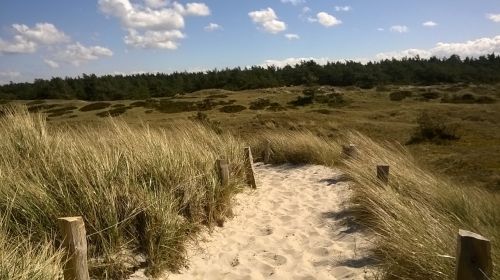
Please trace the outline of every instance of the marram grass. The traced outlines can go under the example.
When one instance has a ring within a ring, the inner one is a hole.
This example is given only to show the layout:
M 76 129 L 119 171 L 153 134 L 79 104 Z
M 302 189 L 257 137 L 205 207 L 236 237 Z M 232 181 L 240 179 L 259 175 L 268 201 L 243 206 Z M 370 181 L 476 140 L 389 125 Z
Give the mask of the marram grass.
M 58 275 L 61 268 L 60 251 L 49 249 L 57 230 L 56 218 L 67 216 L 83 216 L 88 234 L 89 254 L 91 274 L 97 277 L 114 279 L 123 277 L 137 266 L 134 256 L 144 255 L 149 272 L 154 275 L 164 269 L 177 270 L 186 264 L 184 245 L 187 239 L 192 238 L 200 226 L 218 224 L 231 214 L 231 198 L 244 184 L 241 166 L 243 162 L 243 144 L 231 135 L 219 135 L 204 126 L 191 122 L 173 123 L 167 130 L 145 127 L 133 128 L 120 121 L 112 120 L 100 127 L 49 128 L 42 114 L 29 114 L 25 108 L 12 108 L 6 110 L 0 121 L 0 213 L 3 217 L 0 234 L 0 243 L 10 244 L 20 240 L 25 240 L 18 246 L 3 248 L 0 270 L 0 277 L 11 279 L 36 279 L 35 275 Z M 220 157 L 228 159 L 231 164 L 231 179 L 229 186 L 221 187 L 215 167 L 215 160 Z M 15 257 L 4 258 L 10 254 Z

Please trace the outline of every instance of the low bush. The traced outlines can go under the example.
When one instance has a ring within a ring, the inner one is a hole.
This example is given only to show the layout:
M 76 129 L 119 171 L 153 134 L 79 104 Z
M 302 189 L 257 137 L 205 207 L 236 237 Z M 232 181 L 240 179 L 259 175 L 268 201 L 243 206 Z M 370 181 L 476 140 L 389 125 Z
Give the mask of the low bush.
M 397 91 L 390 93 L 389 97 L 391 101 L 401 101 L 404 99 L 412 96 L 412 92 L 410 91 L 400 90 L 402 91 Z
M 262 110 L 271 105 L 271 103 L 269 99 L 262 98 L 258 98 L 258 99 L 251 102 L 250 103 L 249 109 L 254 110 Z
M 46 111 L 44 112 L 48 114 L 48 117 L 56 117 L 61 116 L 67 114 L 74 112 L 72 111 L 78 108 L 74 106 L 64 106 L 64 107 L 52 109 Z
M 455 140 L 460 138 L 457 133 L 457 125 L 451 123 L 447 120 L 445 116 L 435 113 L 423 112 L 418 116 L 417 121 L 417 126 L 407 144 L 415 144 L 420 143 L 426 141 L 438 144 L 444 143 L 444 141 Z
M 220 112 L 229 113 L 235 113 L 240 112 L 246 109 L 246 107 L 242 105 L 226 105 L 228 106 L 224 106 L 219 109 Z
M 442 103 L 446 103 L 467 104 L 491 104 L 496 102 L 496 99 L 492 97 L 488 96 L 477 96 L 473 94 L 469 93 L 464 94 L 445 95 L 441 100 Z
M 108 108 L 112 104 L 105 102 L 93 102 L 95 103 L 91 103 L 80 108 L 79 111 L 85 112 L 89 111 L 100 110 Z

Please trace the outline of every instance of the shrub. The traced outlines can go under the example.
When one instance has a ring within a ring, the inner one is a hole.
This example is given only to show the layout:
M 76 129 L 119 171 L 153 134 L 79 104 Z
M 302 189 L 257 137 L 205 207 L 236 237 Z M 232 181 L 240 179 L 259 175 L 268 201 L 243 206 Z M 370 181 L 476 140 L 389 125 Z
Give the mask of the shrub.
M 266 110 L 271 111 L 277 112 L 278 111 L 284 111 L 287 109 L 280 104 L 276 102 L 272 102 Z
M 115 117 L 121 115 L 127 111 L 130 107 L 119 107 L 117 108 L 113 108 L 109 110 L 97 113 L 96 115 L 100 117 Z
M 457 126 L 448 122 L 442 115 L 436 114 L 432 114 L 427 112 L 423 112 L 417 119 L 417 127 L 414 132 L 407 144 L 415 144 L 427 141 L 435 143 L 440 144 L 447 140 L 456 140 L 460 138 L 457 134 Z
M 445 95 L 441 100 L 442 103 L 447 103 L 466 104 L 488 104 L 495 103 L 496 99 L 493 98 L 488 96 L 479 96 L 479 97 L 475 95 L 470 93 L 465 93 L 467 94 L 457 94 L 451 95 L 451 98 L 449 95 Z
M 432 99 L 436 99 L 440 97 L 440 93 L 439 92 L 431 91 L 427 91 L 429 92 L 422 93 L 421 96 L 422 98 L 430 100 Z
M 84 106 L 79 109 L 80 111 L 85 112 L 89 111 L 100 110 L 108 108 L 112 104 L 105 102 L 95 102 Z
M 66 107 L 51 109 L 52 110 L 47 110 L 46 113 L 50 115 L 47 116 L 52 117 L 56 117 L 71 113 L 74 112 L 72 111 L 78 108 L 74 106 L 64 106 Z
M 147 103 L 146 101 L 137 101 L 130 103 L 130 105 L 128 106 L 133 107 L 146 107 Z
M 296 100 L 290 102 L 288 103 L 294 106 L 306 106 L 312 104 L 313 104 L 314 98 L 313 96 L 298 96 Z
M 220 112 L 229 113 L 235 113 L 240 112 L 246 109 L 246 107 L 241 105 L 226 105 L 228 106 L 224 106 L 219 109 Z
M 259 98 L 258 99 L 251 102 L 249 108 L 249 109 L 254 110 L 260 110 L 264 109 L 269 106 L 271 105 L 271 103 L 269 99 Z
M 389 97 L 391 101 L 401 101 L 406 98 L 412 96 L 412 92 L 410 91 L 395 91 L 390 94 Z

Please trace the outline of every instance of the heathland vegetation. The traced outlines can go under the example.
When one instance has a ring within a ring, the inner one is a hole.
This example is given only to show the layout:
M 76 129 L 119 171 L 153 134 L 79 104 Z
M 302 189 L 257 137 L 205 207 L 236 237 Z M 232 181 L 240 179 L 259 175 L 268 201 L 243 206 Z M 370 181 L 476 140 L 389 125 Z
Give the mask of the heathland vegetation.
M 325 65 L 319 65 L 313 61 L 305 61 L 294 66 L 276 67 L 258 67 L 225 69 L 202 72 L 177 72 L 170 74 L 139 74 L 126 76 L 120 75 L 106 75 L 99 77 L 93 74 L 88 75 L 84 74 L 80 77 L 74 78 L 53 78 L 49 80 L 38 79 L 31 83 L 14 83 L 0 86 L 0 99 L 21 99 L 25 100 L 40 99 L 74 99 L 96 101 L 108 100 L 145 99 L 153 97 L 165 97 L 172 96 L 178 93 L 186 93 L 206 89 L 219 89 L 234 90 L 257 89 L 284 86 L 312 85 L 347 86 L 357 86 L 363 88 L 371 88 L 376 86 L 392 84 L 399 85 L 430 85 L 440 83 L 484 83 L 488 84 L 500 82 L 500 56 L 493 54 L 476 58 L 466 58 L 462 59 L 456 55 L 444 58 L 433 57 L 425 59 L 419 57 L 376 61 L 364 64 L 352 61 L 338 62 L 332 62 Z
M 220 226 L 232 215 L 231 204 L 234 195 L 244 188 L 243 148 L 250 145 L 257 161 L 267 144 L 271 147 L 271 161 L 275 163 L 312 163 L 343 168 L 354 189 L 354 194 L 349 202 L 350 213 L 364 229 L 376 234 L 373 254 L 383 279 L 453 279 L 456 235 L 459 228 L 474 231 L 491 239 L 494 270 L 493 279 L 499 278 L 500 204 L 500 113 L 499 56 L 489 56 L 476 59 L 459 60 L 457 56 L 446 59 L 389 61 L 365 65 L 352 62 L 322 66 L 309 62 L 281 69 L 255 68 L 235 71 L 234 77 L 258 73 L 262 78 L 280 74 L 290 80 L 278 80 L 287 86 L 239 91 L 212 89 L 188 93 L 199 88 L 184 88 L 185 83 L 169 84 L 171 78 L 201 77 L 207 81 L 222 73 L 230 77 L 231 70 L 187 74 L 92 77 L 94 86 L 82 91 L 61 91 L 56 87 L 40 95 L 33 90 L 41 84 L 84 85 L 90 76 L 2 86 L 0 92 L 0 154 L 0 279 L 56 279 L 61 276 L 63 257 L 56 235 L 58 216 L 84 216 L 88 235 L 90 271 L 94 278 L 121 279 L 141 266 L 154 276 L 164 269 L 175 271 L 186 265 L 185 243 L 195 239 L 202 228 Z M 347 76 L 328 71 L 335 69 L 359 74 L 372 69 L 375 78 L 395 68 L 402 77 L 415 77 L 418 64 L 425 73 L 447 73 L 438 80 L 377 80 L 369 90 L 357 75 L 350 86 L 322 86 L 328 77 L 343 79 Z M 214 163 L 221 156 L 230 162 L 231 179 L 228 186 L 221 186 Z M 374 166 L 381 163 L 390 164 L 391 172 L 389 184 L 382 185 L 376 180 Z M 341 156 L 341 146 L 354 143 L 360 151 L 355 159 Z M 225 78 L 220 80 L 220 88 L 242 89 Z M 149 88 L 146 95 L 131 95 L 139 84 Z M 293 80 L 306 72 L 311 73 L 307 81 Z M 153 94 L 151 87 L 157 83 L 167 85 Z M 454 84 L 408 85 L 440 82 L 462 81 Z M 109 82 L 111 91 L 112 95 L 103 94 L 104 84 Z M 79 98 L 88 100 L 22 100 L 50 98 L 68 99 Z M 311 83 L 316 86 L 288 86 L 292 79 L 291 85 Z M 445 77 L 460 77 L 450 81 Z

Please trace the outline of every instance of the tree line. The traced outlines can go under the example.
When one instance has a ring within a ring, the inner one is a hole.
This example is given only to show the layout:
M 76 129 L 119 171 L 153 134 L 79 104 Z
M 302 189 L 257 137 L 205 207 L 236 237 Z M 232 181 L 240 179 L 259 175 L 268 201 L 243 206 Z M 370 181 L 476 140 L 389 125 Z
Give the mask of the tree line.
M 179 93 L 187 93 L 205 89 L 241 90 L 285 86 L 308 85 L 355 86 L 370 88 L 380 85 L 392 84 L 399 85 L 404 84 L 427 85 L 442 83 L 500 83 L 500 56 L 493 54 L 472 58 L 461 59 L 457 54 L 442 58 L 433 57 L 426 59 L 418 57 L 384 60 L 364 64 L 356 61 L 331 62 L 321 66 L 313 61 L 305 61 L 295 65 L 280 68 L 273 66 L 265 67 L 255 66 L 248 68 L 217 69 L 204 72 L 195 72 L 155 73 L 128 75 L 110 75 L 98 76 L 94 74 L 63 78 L 55 77 L 49 80 L 37 79 L 31 83 L 12 83 L 0 86 L 0 99 L 10 100 L 17 99 L 23 100 L 42 99 L 76 99 L 96 101 L 102 100 L 141 99 L 172 96 Z

